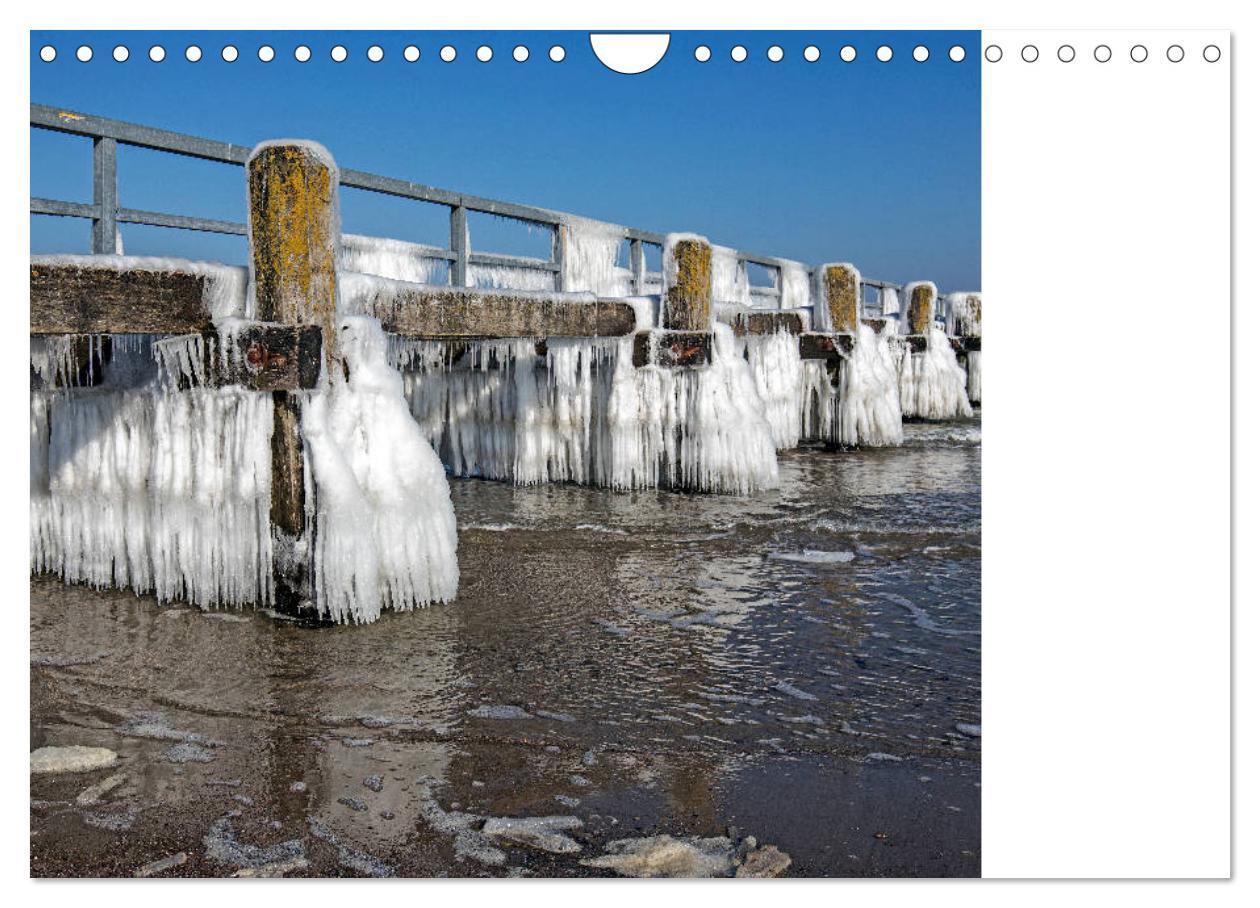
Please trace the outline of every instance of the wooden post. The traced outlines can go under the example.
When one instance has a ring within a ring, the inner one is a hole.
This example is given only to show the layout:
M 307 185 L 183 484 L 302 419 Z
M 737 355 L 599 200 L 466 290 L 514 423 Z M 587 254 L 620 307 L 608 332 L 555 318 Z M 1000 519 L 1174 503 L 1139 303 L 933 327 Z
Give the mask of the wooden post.
M 861 285 L 859 273 L 853 265 L 846 263 L 821 265 L 817 289 L 830 318 L 830 330 L 834 332 L 852 333 L 856 332 L 861 316 Z
M 665 255 L 673 257 L 673 262 L 666 262 L 667 285 L 663 328 L 669 330 L 706 332 L 710 329 L 712 287 L 711 270 L 712 249 L 708 241 L 698 237 L 688 237 L 676 241 L 665 249 Z
M 311 143 L 265 144 L 256 149 L 248 161 L 249 223 L 257 318 L 286 325 L 318 325 L 323 331 L 325 369 L 333 367 L 335 354 L 336 258 L 339 236 L 337 169 L 327 152 Z M 292 614 L 317 610 L 311 568 L 312 527 L 308 524 L 305 455 L 300 431 L 301 401 L 294 391 L 273 392 L 271 519 L 273 550 L 273 593 L 277 609 Z
M 903 315 L 908 319 L 908 329 L 906 333 L 920 335 L 928 333 L 933 324 L 933 315 L 935 300 L 935 292 L 933 286 L 928 283 L 917 283 L 911 285 L 909 311 Z

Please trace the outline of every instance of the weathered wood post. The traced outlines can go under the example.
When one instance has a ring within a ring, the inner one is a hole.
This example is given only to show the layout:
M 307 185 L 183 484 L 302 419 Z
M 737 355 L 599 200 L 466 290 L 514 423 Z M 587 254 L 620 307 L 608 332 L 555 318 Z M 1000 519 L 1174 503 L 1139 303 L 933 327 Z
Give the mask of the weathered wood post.
M 712 249 L 706 238 L 690 235 L 667 239 L 665 251 L 665 275 L 666 283 L 663 327 L 668 330 L 706 332 L 710 330 L 712 294 Z
M 960 357 L 964 364 L 967 374 L 967 388 L 969 401 L 974 405 L 981 403 L 981 354 L 980 349 L 981 327 L 981 297 L 979 293 L 951 294 L 949 320 L 951 330 L 961 341 L 963 352 Z
M 856 333 L 861 317 L 861 277 L 856 267 L 848 263 L 832 263 L 819 266 L 816 272 L 817 295 L 816 312 L 821 316 L 824 312 L 829 322 L 829 330 L 833 332 Z
M 907 310 L 903 315 L 906 320 L 906 333 L 917 335 L 927 334 L 933 324 L 933 317 L 936 298 L 936 288 L 931 282 L 914 282 L 907 286 L 907 294 L 909 299 Z
M 325 370 L 333 366 L 335 357 L 336 257 L 339 240 L 338 173 L 330 154 L 314 143 L 263 143 L 252 152 L 247 167 L 252 272 L 258 320 L 290 325 L 316 325 L 322 329 Z M 270 513 L 273 549 L 273 590 L 277 609 L 294 614 L 316 608 L 311 567 L 312 528 L 308 523 L 305 476 L 306 464 L 300 429 L 301 405 L 297 392 L 273 391 L 272 474 Z

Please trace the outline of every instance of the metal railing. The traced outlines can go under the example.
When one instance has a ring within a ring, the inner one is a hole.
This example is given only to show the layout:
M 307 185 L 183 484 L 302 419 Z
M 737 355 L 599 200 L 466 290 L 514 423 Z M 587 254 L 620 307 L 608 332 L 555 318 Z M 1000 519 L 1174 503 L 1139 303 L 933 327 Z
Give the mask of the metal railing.
M 248 234 L 247 224 L 171 213 L 119 207 L 117 147 L 123 145 L 244 167 L 252 148 L 34 103 L 30 104 L 30 125 L 37 128 L 93 139 L 93 202 L 89 204 L 37 197 L 30 198 L 30 213 L 92 220 L 92 254 L 114 253 L 118 223 L 135 224 L 243 236 Z M 556 289 L 561 289 L 566 244 L 561 239 L 561 226 L 591 219 L 538 207 L 480 197 L 351 169 L 340 169 L 340 186 L 445 206 L 449 209 L 450 247 L 425 249 L 423 257 L 448 262 L 450 284 L 465 287 L 472 266 L 488 266 L 555 273 Z M 552 228 L 552 255 L 549 259 L 479 252 L 470 247 L 467 213 L 476 212 Z M 647 271 L 643 246 L 664 247 L 665 234 L 598 221 L 611 234 L 628 240 L 632 294 L 644 294 L 650 281 L 660 279 L 660 273 Z M 774 300 L 782 307 L 784 287 L 781 259 L 737 250 L 736 254 L 741 270 L 754 263 L 771 271 L 776 277 L 775 286 L 749 286 L 751 296 Z M 879 280 L 863 279 L 863 286 L 901 289 L 901 285 Z

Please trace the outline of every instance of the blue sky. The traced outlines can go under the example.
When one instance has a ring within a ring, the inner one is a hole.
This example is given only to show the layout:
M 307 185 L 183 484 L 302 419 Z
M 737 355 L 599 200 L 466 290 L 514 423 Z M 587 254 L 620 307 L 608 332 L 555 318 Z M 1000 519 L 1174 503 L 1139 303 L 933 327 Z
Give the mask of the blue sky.
M 32 32 L 31 101 L 248 145 L 267 138 L 298 137 L 321 141 L 341 165 L 450 189 L 546 207 L 657 231 L 688 230 L 745 250 L 806 261 L 852 260 L 866 276 L 892 280 L 933 279 L 943 289 L 980 289 L 980 49 L 978 32 L 674 32 L 666 58 L 648 73 L 626 77 L 601 66 L 582 32 L 97 32 Z M 244 221 L 244 176 L 239 168 L 120 147 L 120 202 L 128 207 Z M 345 190 L 342 197 L 345 230 L 446 245 L 446 209 Z M 91 201 L 90 141 L 31 129 L 31 194 Z M 243 239 L 124 225 L 124 241 L 129 254 L 171 254 L 244 263 Z M 32 252 L 87 251 L 88 225 L 84 221 L 31 216 Z M 473 219 L 472 246 L 483 251 L 546 255 L 546 237 Z M 699 43 L 713 48 L 712 60 L 698 64 L 691 53 Z M 748 60 L 737 65 L 728 54 L 736 43 L 749 48 Z M 310 62 L 295 62 L 292 49 L 302 43 L 313 49 Z M 530 47 L 530 60 L 517 64 L 510 53 L 517 43 Z M 205 52 L 199 63 L 186 62 L 183 49 L 193 43 Z M 227 43 L 241 51 L 237 62 L 225 63 L 218 52 Z M 346 62 L 332 63 L 328 50 L 339 43 L 349 50 Z M 557 43 L 568 49 L 562 63 L 549 61 L 546 50 Z M 786 51 L 781 63 L 767 61 L 766 48 L 777 43 Z M 841 62 L 837 50 L 848 43 L 858 50 L 855 62 Z M 957 43 L 968 51 L 965 62 L 953 63 L 946 52 Z M 46 43 L 58 49 L 55 62 L 43 63 L 37 52 Z M 480 63 L 474 52 L 483 43 L 495 50 L 492 62 Z M 118 43 L 130 48 L 130 59 L 118 64 L 110 53 Z M 275 48 L 275 60 L 262 64 L 256 50 L 265 43 Z M 889 64 L 874 59 L 881 43 L 895 50 Z M 917 43 L 932 51 L 925 64 L 911 59 Z M 815 64 L 801 58 L 809 43 L 823 51 Z M 458 49 L 454 63 L 438 60 L 445 43 Z M 93 46 L 90 63 L 74 58 L 79 44 Z M 147 57 L 153 43 L 167 48 L 163 63 Z M 407 44 L 422 49 L 418 63 L 402 59 Z M 373 43 L 386 51 L 379 64 L 365 57 Z

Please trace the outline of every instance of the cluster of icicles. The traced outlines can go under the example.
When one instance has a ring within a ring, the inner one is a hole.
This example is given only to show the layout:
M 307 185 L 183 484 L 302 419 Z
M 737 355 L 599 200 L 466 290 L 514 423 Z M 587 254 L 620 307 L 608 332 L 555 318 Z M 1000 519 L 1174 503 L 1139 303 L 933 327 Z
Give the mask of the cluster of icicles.
M 435 281 L 424 246 L 345 237 L 338 344 L 347 368 L 325 377 L 320 390 L 301 394 L 308 510 L 317 527 L 310 566 L 320 608 L 333 621 L 373 621 L 385 607 L 403 610 L 453 598 L 457 592 L 456 526 L 445 473 L 525 483 L 567 481 L 618 489 L 675 488 L 748 495 L 778 485 L 776 452 L 815 438 L 847 445 L 899 445 L 903 413 L 944 419 L 970 413 L 963 376 L 943 334 L 934 331 L 926 354 L 896 353 L 890 337 L 860 326 L 852 352 L 833 373 L 822 361 L 802 361 L 794 333 L 739 337 L 725 324 L 715 323 L 710 363 L 700 368 L 634 367 L 632 339 L 548 339 L 543 352 L 533 339 L 444 344 L 390 339 L 354 296 L 377 280 Z M 44 259 L 100 267 L 198 269 L 207 276 L 205 303 L 220 332 L 216 338 L 125 336 L 32 339 L 30 569 L 101 587 L 123 587 L 209 607 L 272 603 L 272 566 L 293 544 L 270 526 L 272 395 L 205 382 L 206 356 L 235 356 L 231 333 L 253 313 L 245 269 L 176 261 L 94 256 Z M 627 297 L 630 271 L 616 264 L 621 239 L 594 225 L 568 226 L 563 290 Z M 807 273 L 784 269 L 793 296 L 808 308 Z M 509 268 L 470 279 L 486 286 L 521 285 Z M 655 302 L 632 298 L 641 330 L 653 326 Z M 662 276 L 649 274 L 645 287 L 659 291 Z

